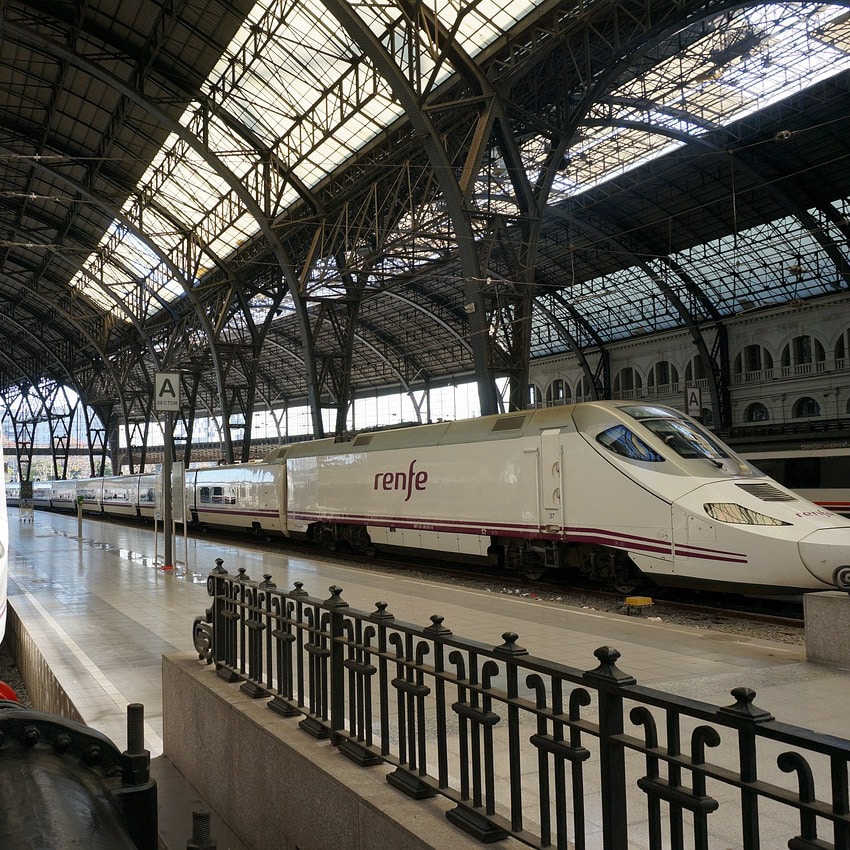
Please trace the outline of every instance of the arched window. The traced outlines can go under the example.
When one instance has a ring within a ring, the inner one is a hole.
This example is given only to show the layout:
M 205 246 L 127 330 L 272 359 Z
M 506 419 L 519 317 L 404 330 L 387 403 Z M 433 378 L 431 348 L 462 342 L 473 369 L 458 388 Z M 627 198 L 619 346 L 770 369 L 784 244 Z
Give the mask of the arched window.
M 614 398 L 635 398 L 641 396 L 642 386 L 642 380 L 636 370 L 631 367 L 625 367 L 617 373 L 614 380 L 613 393 Z
M 768 350 L 759 344 L 752 344 L 744 347 L 736 356 L 733 365 L 733 371 L 735 375 L 742 376 L 743 380 L 758 380 L 771 376 L 764 374 L 773 369 L 774 365 L 772 356 Z
M 583 374 L 580 379 L 576 387 L 576 397 L 582 399 L 592 399 L 594 396 L 594 390 L 591 382 L 586 375 Z
M 769 412 L 764 404 L 756 402 L 747 406 L 745 413 L 745 422 L 760 422 L 769 420 Z
M 706 378 L 708 377 L 708 370 L 706 369 L 701 355 L 697 355 L 685 366 L 685 380 L 686 384 L 695 384 L 699 386 L 703 386 Z
M 543 396 L 540 387 L 535 384 L 530 384 L 528 388 L 528 407 L 531 409 L 542 407 Z
M 842 368 L 847 365 L 846 361 L 848 349 L 848 338 L 850 338 L 850 329 L 843 331 L 836 343 L 833 354 L 837 368 Z
M 795 402 L 792 411 L 793 418 L 807 418 L 820 416 L 820 405 L 816 400 L 807 396 L 799 399 Z
M 807 335 L 801 335 L 796 337 L 783 349 L 781 363 L 784 376 L 790 375 L 809 374 L 821 371 L 825 368 L 825 353 L 823 345 L 814 337 Z
M 668 361 L 663 360 L 656 363 L 651 369 L 647 378 L 647 386 L 650 394 L 677 392 L 678 388 L 679 376 L 678 371 L 675 366 Z
M 547 388 L 546 395 L 546 402 L 547 406 L 552 406 L 565 404 L 570 398 L 571 394 L 569 384 L 561 378 L 557 378 L 552 381 Z

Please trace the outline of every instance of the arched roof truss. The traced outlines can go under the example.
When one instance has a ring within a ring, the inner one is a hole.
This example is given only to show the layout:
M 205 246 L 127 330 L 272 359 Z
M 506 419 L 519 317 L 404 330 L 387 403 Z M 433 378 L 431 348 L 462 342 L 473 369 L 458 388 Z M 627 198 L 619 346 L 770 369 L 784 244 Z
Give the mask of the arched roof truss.
M 9 0 L 0 11 L 0 116 L 4 129 L 0 162 L 0 386 L 66 377 L 106 419 L 119 415 L 127 432 L 149 414 L 152 373 L 164 368 L 181 370 L 193 405 L 248 431 L 254 405 L 305 400 L 317 435 L 324 430 L 322 408 L 333 407 L 339 432 L 354 395 L 368 389 L 474 377 L 483 413 L 499 408 L 496 378 L 511 378 L 510 405 L 524 405 L 530 358 L 574 350 L 599 393 L 608 391 L 607 346 L 617 339 L 687 327 L 704 356 L 717 361 L 715 407 L 723 409 L 723 320 L 741 310 L 846 290 L 850 281 L 847 238 L 850 42 L 843 3 L 648 2 L 636 7 L 613 3 L 395 1 L 356 5 L 340 0 L 205 0 L 196 4 L 90 2 L 81 7 L 38 0 Z M 240 453 L 223 427 L 227 459 Z M 601 353 L 595 369 L 585 351 Z

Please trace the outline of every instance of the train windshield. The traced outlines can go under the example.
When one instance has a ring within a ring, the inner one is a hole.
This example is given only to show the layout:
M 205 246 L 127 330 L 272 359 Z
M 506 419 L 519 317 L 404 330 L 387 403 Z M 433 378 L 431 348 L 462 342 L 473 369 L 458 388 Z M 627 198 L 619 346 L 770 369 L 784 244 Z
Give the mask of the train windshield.
M 662 407 L 634 405 L 622 408 L 623 412 L 637 420 L 665 443 L 672 450 L 685 459 L 706 459 L 721 469 L 726 462 L 736 467 L 735 472 L 751 472 L 749 468 L 731 453 L 729 449 L 695 423 L 682 417 L 674 410 Z

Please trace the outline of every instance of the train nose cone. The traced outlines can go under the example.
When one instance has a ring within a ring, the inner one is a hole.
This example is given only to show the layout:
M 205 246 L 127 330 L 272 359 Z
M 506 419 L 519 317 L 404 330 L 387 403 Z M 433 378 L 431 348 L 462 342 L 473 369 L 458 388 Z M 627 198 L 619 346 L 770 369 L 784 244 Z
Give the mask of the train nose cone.
M 836 586 L 843 590 L 850 590 L 850 527 L 821 529 L 814 532 L 800 541 L 798 545 L 801 558 L 807 569 L 814 577 L 827 584 Z

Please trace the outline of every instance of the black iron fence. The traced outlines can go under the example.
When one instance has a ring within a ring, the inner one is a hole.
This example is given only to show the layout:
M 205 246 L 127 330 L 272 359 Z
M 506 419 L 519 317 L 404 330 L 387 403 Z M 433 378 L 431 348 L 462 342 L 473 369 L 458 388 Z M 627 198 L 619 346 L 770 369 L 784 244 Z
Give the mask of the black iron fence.
M 438 615 L 425 627 L 398 621 L 380 601 L 371 613 L 352 609 L 333 586 L 326 601 L 311 597 L 297 581 L 291 591 L 278 590 L 268 575 L 260 582 L 226 572 L 220 559 L 207 581 L 213 604 L 195 623 L 195 646 L 222 676 L 284 716 L 301 717 L 300 727 L 317 738 L 329 738 L 348 758 L 361 765 L 390 764 L 389 782 L 415 799 L 441 794 L 456 804 L 446 816 L 459 827 L 486 843 L 511 835 L 533 847 L 621 850 L 636 848 L 777 850 L 850 850 L 850 794 L 847 789 L 850 742 L 779 722 L 754 703 L 755 692 L 743 687 L 732 690 L 733 705 L 721 707 L 643 687 L 616 665 L 621 654 L 610 646 L 596 649 L 597 666 L 588 672 L 529 655 L 513 633 L 502 634 L 503 643 L 492 646 L 455 636 Z

